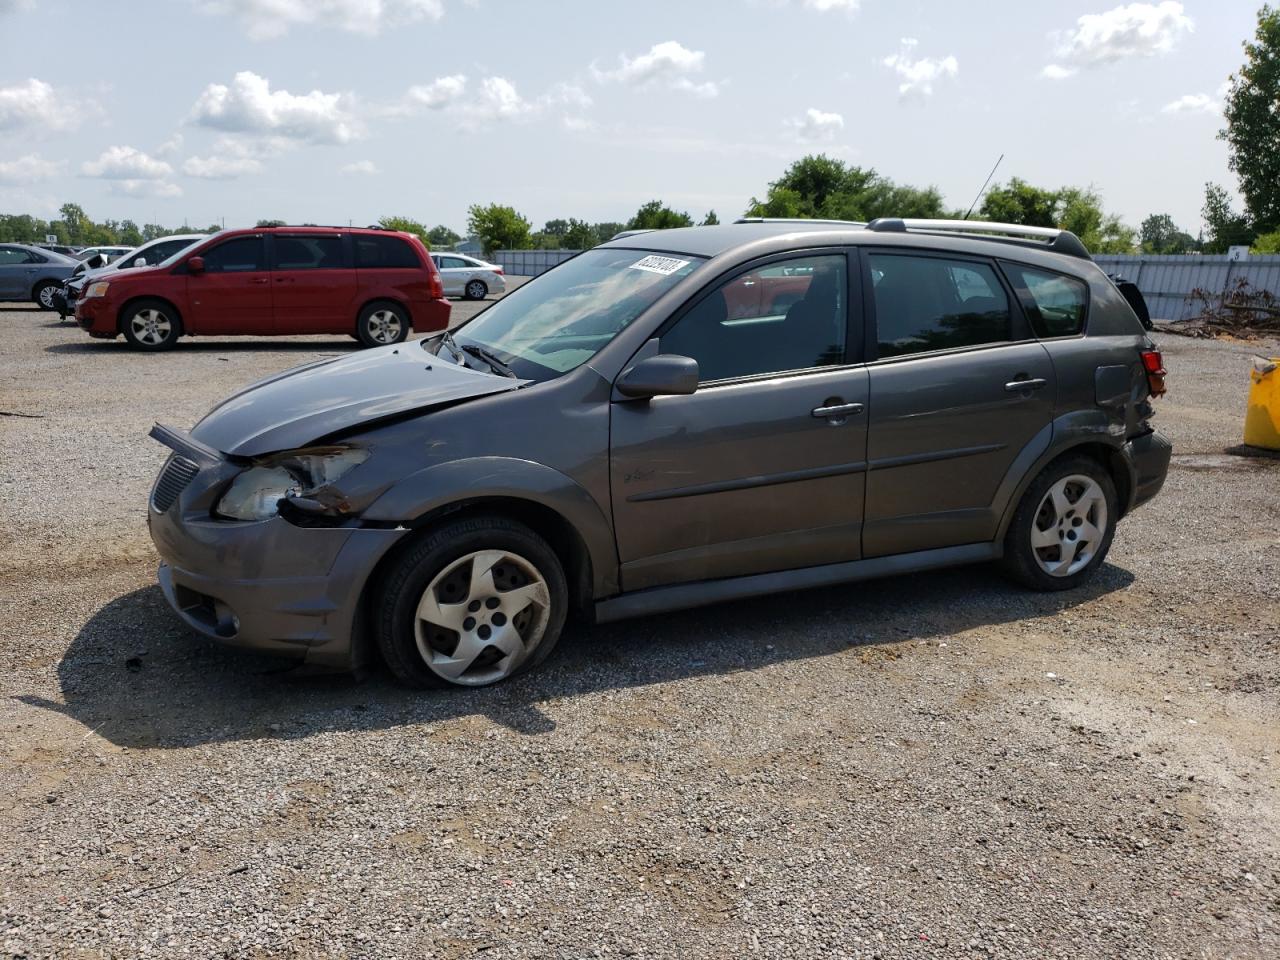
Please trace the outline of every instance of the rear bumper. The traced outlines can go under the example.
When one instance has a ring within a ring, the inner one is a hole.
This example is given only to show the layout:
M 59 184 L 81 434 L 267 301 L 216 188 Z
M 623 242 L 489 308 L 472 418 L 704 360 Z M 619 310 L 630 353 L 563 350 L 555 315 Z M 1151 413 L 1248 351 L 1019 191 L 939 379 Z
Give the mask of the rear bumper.
M 1126 442 L 1121 452 L 1130 468 L 1132 480 L 1130 501 L 1125 512 L 1129 512 L 1156 496 L 1165 482 L 1172 453 L 1172 444 L 1156 431 L 1149 433 Z
M 411 307 L 413 330 L 419 333 L 428 333 L 448 329 L 451 305 L 447 299 L 442 298 L 416 302 Z

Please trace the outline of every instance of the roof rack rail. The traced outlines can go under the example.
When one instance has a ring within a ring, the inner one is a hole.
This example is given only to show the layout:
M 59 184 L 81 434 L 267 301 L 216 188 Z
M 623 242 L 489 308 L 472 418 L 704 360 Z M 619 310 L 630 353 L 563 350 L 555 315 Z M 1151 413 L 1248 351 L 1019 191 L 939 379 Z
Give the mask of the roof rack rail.
M 867 229 L 874 232 L 889 232 L 957 233 L 982 239 L 1047 247 L 1051 251 L 1083 259 L 1092 259 L 1088 250 L 1075 234 L 1061 229 L 984 221 L 901 218 L 878 218 L 867 224 Z
M 786 223 L 809 224 L 836 224 L 863 227 L 867 226 L 866 221 L 856 221 L 832 219 L 802 218 L 741 217 L 734 221 L 735 224 L 760 223 Z

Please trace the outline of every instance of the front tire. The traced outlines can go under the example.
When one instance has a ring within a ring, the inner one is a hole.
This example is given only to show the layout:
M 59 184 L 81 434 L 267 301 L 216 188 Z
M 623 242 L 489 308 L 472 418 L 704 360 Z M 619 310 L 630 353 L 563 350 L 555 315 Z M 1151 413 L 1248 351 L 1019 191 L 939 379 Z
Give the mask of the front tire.
M 33 292 L 32 300 L 43 310 L 50 311 L 55 310 L 55 305 L 53 301 L 53 295 L 58 290 L 60 285 L 51 281 L 46 281 L 37 285 Z
M 407 338 L 410 328 L 410 322 L 407 314 L 401 306 L 388 302 L 378 302 L 365 306 L 358 317 L 356 328 L 356 339 L 364 346 L 369 348 L 389 345 L 402 342 Z
M 120 329 L 129 345 L 135 349 L 153 352 L 168 350 L 175 346 L 183 331 L 181 318 L 170 304 L 156 299 L 143 299 L 130 304 L 122 316 L 120 323 Z
M 1055 591 L 1071 589 L 1084 583 L 1104 561 L 1113 539 L 1119 512 L 1115 485 L 1109 473 L 1098 461 L 1086 456 L 1063 457 L 1052 463 L 1035 479 L 1023 495 L 1006 535 L 1003 565 L 1007 575 L 1034 590 Z
M 464 292 L 465 298 L 471 300 L 482 300 L 486 298 L 488 294 L 488 287 L 482 280 L 472 280 L 466 284 Z
M 505 680 L 543 662 L 552 653 L 566 618 L 568 593 L 563 569 L 556 554 L 542 538 L 522 524 L 495 515 L 450 521 L 430 531 L 411 547 L 392 568 L 374 598 L 377 640 L 385 662 L 398 681 L 413 687 L 487 686 Z

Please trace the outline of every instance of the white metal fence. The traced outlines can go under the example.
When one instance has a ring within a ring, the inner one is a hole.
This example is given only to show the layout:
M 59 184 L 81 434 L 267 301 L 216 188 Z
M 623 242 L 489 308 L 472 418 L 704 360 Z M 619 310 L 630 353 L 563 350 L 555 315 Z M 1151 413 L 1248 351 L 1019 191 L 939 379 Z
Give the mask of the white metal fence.
M 498 250 L 494 252 L 491 259 L 502 266 L 507 275 L 532 277 L 538 275 L 581 252 L 577 250 L 541 250 Z
M 1280 297 L 1280 256 L 1251 256 L 1236 261 L 1226 256 L 1186 255 L 1095 255 L 1094 260 L 1108 273 L 1121 275 L 1136 284 L 1146 300 L 1153 319 L 1182 320 L 1196 316 L 1198 304 L 1192 301 L 1192 292 L 1198 289 L 1213 295 L 1221 295 L 1243 278 L 1255 290 L 1267 290 Z

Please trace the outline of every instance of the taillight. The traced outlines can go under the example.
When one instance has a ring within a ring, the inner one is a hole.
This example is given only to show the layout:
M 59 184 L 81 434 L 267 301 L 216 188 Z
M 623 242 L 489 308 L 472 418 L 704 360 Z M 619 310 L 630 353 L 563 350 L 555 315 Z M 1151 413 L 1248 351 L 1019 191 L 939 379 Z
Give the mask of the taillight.
M 493 272 L 499 275 L 504 275 L 504 268 L 499 265 L 494 268 Z
M 1164 367 L 1161 352 L 1154 350 L 1141 352 L 1142 363 L 1146 372 L 1149 389 L 1152 396 L 1158 397 L 1166 393 L 1165 377 L 1167 372 Z
M 432 298 L 437 299 L 442 299 L 444 294 L 442 278 L 438 272 L 432 271 L 429 278 L 429 293 Z

